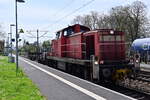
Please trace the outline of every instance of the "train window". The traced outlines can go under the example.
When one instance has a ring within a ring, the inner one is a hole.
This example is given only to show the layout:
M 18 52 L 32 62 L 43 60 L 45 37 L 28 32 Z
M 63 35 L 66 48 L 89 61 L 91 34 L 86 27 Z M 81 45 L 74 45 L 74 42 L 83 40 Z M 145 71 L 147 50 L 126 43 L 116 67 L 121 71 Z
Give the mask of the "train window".
M 74 33 L 72 29 L 71 28 L 67 30 L 67 34 L 70 35 L 72 35 Z
M 59 37 L 60 39 L 62 36 L 62 32 L 61 30 Z
M 56 39 L 59 39 L 60 35 L 60 32 L 57 32 L 56 35 Z
M 122 41 L 125 41 L 125 37 L 123 35 L 122 37 Z
M 64 31 L 64 36 L 67 36 L 67 31 Z
M 121 36 L 119 35 L 116 36 L 116 41 L 121 41 Z
M 115 37 L 112 35 L 104 35 L 103 38 L 104 41 L 115 41 Z
M 99 35 L 99 41 L 103 41 L 103 36 L 101 35 Z
M 56 35 L 56 39 L 57 39 L 61 38 L 62 34 L 61 30 L 60 32 L 57 32 Z

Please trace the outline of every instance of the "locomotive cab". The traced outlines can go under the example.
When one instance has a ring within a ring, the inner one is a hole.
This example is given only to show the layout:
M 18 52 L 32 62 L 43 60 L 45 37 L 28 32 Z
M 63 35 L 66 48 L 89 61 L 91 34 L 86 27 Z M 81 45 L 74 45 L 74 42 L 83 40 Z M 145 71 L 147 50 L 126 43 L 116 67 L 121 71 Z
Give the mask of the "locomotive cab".
M 68 26 L 68 27 L 63 29 L 56 32 L 56 36 L 55 40 L 52 41 L 52 56 L 63 57 L 76 58 L 80 58 L 81 60 L 82 56 L 80 53 L 81 53 L 80 51 L 82 50 L 74 50 L 77 48 L 82 48 L 80 44 L 81 44 L 82 40 L 82 33 L 90 30 L 90 29 L 84 26 L 77 24 L 76 24 L 72 26 Z M 78 51 L 80 52 L 75 52 Z

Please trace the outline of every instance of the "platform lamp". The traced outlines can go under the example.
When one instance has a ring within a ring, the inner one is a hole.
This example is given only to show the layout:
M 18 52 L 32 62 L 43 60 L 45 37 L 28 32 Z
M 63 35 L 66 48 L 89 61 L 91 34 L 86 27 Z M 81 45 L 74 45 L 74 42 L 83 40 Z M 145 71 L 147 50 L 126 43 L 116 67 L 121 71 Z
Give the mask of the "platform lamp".
M 18 19 L 17 8 L 17 3 L 24 3 L 26 1 L 22 0 L 15 0 L 15 10 L 16 24 L 16 74 L 18 71 L 18 40 L 19 36 L 18 31 L 18 20 L 17 17 Z

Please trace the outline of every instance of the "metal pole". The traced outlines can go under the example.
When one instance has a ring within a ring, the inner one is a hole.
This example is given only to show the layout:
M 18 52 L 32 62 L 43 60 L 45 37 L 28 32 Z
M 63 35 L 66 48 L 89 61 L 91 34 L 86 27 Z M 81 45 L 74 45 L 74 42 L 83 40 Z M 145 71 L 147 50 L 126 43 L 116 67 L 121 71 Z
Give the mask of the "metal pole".
M 7 54 L 9 57 L 9 46 L 10 48 L 9 43 L 9 34 L 8 32 L 8 36 L 7 45 Z
M 8 47 L 10 47 L 10 41 L 9 32 L 8 35 Z
M 38 58 L 39 54 L 38 56 L 39 52 L 39 30 L 37 28 L 37 60 L 38 62 Z
M 9 55 L 10 43 L 10 41 L 9 43 L 10 39 L 9 34 L 8 32 L 8 53 Z
M 148 53 L 148 49 L 147 51 L 147 61 L 146 61 L 148 65 L 149 54 Z
M 17 0 L 15 0 L 15 6 L 16 18 L 16 74 L 18 71 L 18 28 L 17 15 Z
M 11 50 L 11 59 L 12 57 L 12 26 L 10 24 L 10 38 Z

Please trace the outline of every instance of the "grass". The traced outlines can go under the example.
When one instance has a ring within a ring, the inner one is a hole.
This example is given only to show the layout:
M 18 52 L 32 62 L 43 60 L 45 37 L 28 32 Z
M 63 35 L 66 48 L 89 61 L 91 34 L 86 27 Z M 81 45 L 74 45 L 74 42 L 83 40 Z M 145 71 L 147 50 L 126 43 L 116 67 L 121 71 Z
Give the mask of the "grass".
M 39 90 L 32 82 L 23 72 L 20 68 L 19 70 L 17 76 L 15 70 L 16 72 L 15 64 L 11 63 L 8 63 L 7 57 L 0 56 L 0 100 L 45 100 L 45 97 L 42 96 Z

